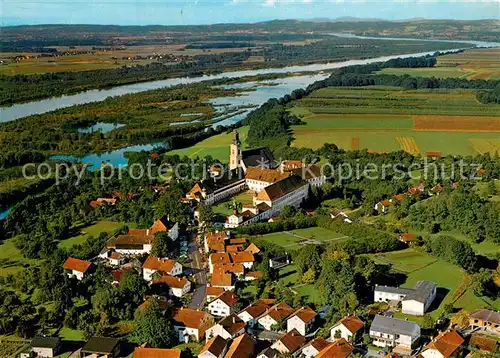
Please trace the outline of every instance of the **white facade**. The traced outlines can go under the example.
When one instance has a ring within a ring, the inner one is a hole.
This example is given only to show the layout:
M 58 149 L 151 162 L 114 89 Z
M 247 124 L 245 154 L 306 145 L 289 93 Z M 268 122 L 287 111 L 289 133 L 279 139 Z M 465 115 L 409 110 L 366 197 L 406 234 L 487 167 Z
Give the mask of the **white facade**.
M 270 331 L 272 326 L 278 323 L 272 317 L 268 315 L 266 315 L 258 319 L 258 324 L 263 328 Z
M 205 332 L 207 342 L 210 338 L 212 338 L 218 335 L 227 340 L 231 339 L 240 335 L 244 333 L 245 331 L 245 326 L 233 335 L 226 331 L 223 326 L 219 324 L 216 324 L 208 329 L 207 328 L 206 334 Z
M 422 316 L 425 314 L 426 308 L 424 303 L 413 300 L 403 300 L 402 305 L 402 313 L 407 314 Z
M 47 358 L 55 357 L 55 353 L 53 349 L 51 348 L 33 347 L 32 350 L 35 354 L 36 352 L 36 357 L 40 357 Z
M 420 354 L 425 358 L 445 358 L 445 356 L 435 349 L 426 349 Z
M 170 287 L 169 292 L 169 294 L 180 298 L 181 297 L 190 292 L 191 288 L 191 283 L 189 280 L 185 280 L 187 281 L 183 288 L 176 288 Z
M 190 336 L 194 336 L 196 341 L 199 341 L 199 330 L 196 328 L 191 328 L 182 326 L 178 326 L 174 325 L 174 328 L 178 335 L 179 342 L 189 342 Z
M 214 316 L 223 317 L 229 316 L 232 312 L 232 308 L 220 299 L 215 299 L 217 300 L 213 300 L 208 306 L 208 312 Z M 227 337 L 222 337 L 225 338 Z
M 340 331 L 340 338 L 343 338 L 347 340 L 348 341 L 350 341 L 352 336 L 353 336 L 352 332 L 351 332 L 341 323 L 337 325 L 332 327 L 330 333 L 330 339 L 333 341 L 337 339 L 335 336 L 337 331 Z
M 241 215 L 237 215 L 233 214 L 229 216 L 228 215 L 226 223 L 224 225 L 225 228 L 235 228 L 242 224 L 244 220 L 243 221 L 244 217 Z
M 178 239 L 179 235 L 179 227 L 178 223 L 175 223 L 168 231 L 168 236 L 174 241 L 176 241 Z
M 121 254 L 128 255 L 137 255 L 148 254 L 151 252 L 152 248 L 152 244 L 143 244 L 141 249 L 122 249 L 116 248 L 115 251 Z
M 248 312 L 244 311 L 240 312 L 237 316 L 251 328 L 253 328 L 256 323 L 256 318 L 252 317 Z
M 287 332 L 289 332 L 295 329 L 302 335 L 305 336 L 308 332 L 311 325 L 310 323 L 308 324 L 303 321 L 297 316 L 293 316 L 287 320 Z
M 71 278 L 72 277 L 73 277 L 80 281 L 84 279 L 84 272 L 82 272 L 75 270 L 68 271 L 70 270 L 67 271 L 67 276 Z
M 172 276 L 178 276 L 182 274 L 183 268 L 181 264 L 177 262 L 175 262 L 175 263 L 170 271 L 165 273 Z M 148 281 L 148 282 L 153 280 L 153 275 L 158 271 L 156 270 L 147 268 L 143 268 L 143 276 L 144 280 Z
M 301 353 L 301 357 L 303 354 L 304 358 L 314 358 L 319 352 L 315 347 L 310 344 L 304 348 Z
M 400 292 L 389 292 L 381 290 L 378 290 L 376 286 L 374 293 L 374 301 L 377 302 L 401 301 L 402 301 L 406 295 Z
M 256 192 L 259 192 L 269 185 L 273 184 L 271 181 L 271 183 L 263 181 L 252 179 L 246 179 L 246 184 L 249 190 Z

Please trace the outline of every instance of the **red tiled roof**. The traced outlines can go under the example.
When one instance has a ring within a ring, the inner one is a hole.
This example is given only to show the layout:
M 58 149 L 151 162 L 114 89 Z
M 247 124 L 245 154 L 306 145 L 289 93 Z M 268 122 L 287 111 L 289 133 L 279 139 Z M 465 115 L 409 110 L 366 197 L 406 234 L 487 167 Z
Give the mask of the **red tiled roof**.
M 88 261 L 78 259 L 70 257 L 68 257 L 63 266 L 64 270 L 69 270 L 76 271 L 84 273 L 92 266 L 92 263 Z
M 233 244 L 235 245 L 230 245 L 226 246 L 225 251 L 228 253 L 235 252 L 244 251 L 244 246 L 240 244 Z
M 213 265 L 213 270 L 214 272 L 223 273 L 228 273 L 243 274 L 244 272 L 244 268 L 243 264 L 239 263 L 237 264 L 217 264 Z
M 285 303 L 280 303 L 270 308 L 267 314 L 277 322 L 284 318 L 290 316 L 293 312 L 295 310 Z
M 239 298 L 231 291 L 225 291 L 214 300 L 220 300 L 226 304 L 226 305 L 231 306 L 236 303 L 238 302 Z
M 216 297 L 220 295 L 224 292 L 224 289 L 220 287 L 207 287 L 206 290 L 206 296 L 214 296 Z
M 227 344 L 227 341 L 223 338 L 221 336 L 217 335 L 208 341 L 200 352 L 199 356 L 208 351 L 208 352 L 212 353 L 215 357 L 220 357 Z
M 306 343 L 306 337 L 302 336 L 295 328 L 289 332 L 279 340 L 287 349 L 289 353 L 292 353 L 296 351 L 302 346 Z
M 293 314 L 290 318 L 296 316 L 300 319 L 305 323 L 307 323 L 311 321 L 316 317 L 317 313 L 309 307 L 305 306 L 303 307 L 302 307 Z
M 251 253 L 255 255 L 256 254 L 260 253 L 261 251 L 254 243 L 250 243 L 250 245 L 244 250 Z
M 385 199 L 387 200 L 383 200 L 380 202 L 384 207 L 388 207 L 392 205 L 392 204 L 389 200 Z
M 312 346 L 319 352 L 320 351 L 329 345 L 330 343 L 326 341 L 323 337 L 317 337 L 308 344 Z
M 246 325 L 246 324 L 237 314 L 233 312 L 228 316 L 219 321 L 218 324 L 222 326 L 229 334 L 234 335 L 241 331 Z
M 181 358 L 181 350 L 177 349 L 172 349 L 150 348 L 144 348 L 140 347 L 135 349 L 133 354 L 133 358 Z
M 195 329 L 204 330 L 209 327 L 213 325 L 213 317 L 209 314 L 205 312 L 187 308 L 179 308 L 175 313 L 174 318 L 175 324 L 181 326 Z
M 426 350 L 431 349 L 439 351 L 444 357 L 449 357 L 455 353 L 458 349 L 464 342 L 464 339 L 455 331 L 449 330 L 439 334 L 438 336 L 433 339 L 431 343 L 426 346 Z
M 318 354 L 315 358 L 346 358 L 352 353 L 354 349 L 352 345 L 343 338 L 340 338 L 322 350 Z
M 256 260 L 255 259 L 252 253 L 244 251 L 245 252 L 233 252 L 229 253 L 231 260 L 235 263 L 253 262 Z
M 403 200 L 406 195 L 404 194 L 397 194 L 393 196 L 395 200 L 399 201 Z
M 253 357 L 254 352 L 255 348 L 254 343 L 250 336 L 245 333 L 234 339 L 225 356 L 225 358 L 248 358 Z
M 479 348 L 481 351 L 492 352 L 496 349 L 497 342 L 495 339 L 488 337 L 484 335 L 476 334 L 472 334 L 471 339 L 470 337 L 469 345 L 480 347 Z
M 131 236 L 148 236 L 149 234 L 149 230 L 147 229 L 134 229 L 132 228 L 128 230 L 128 235 Z
M 181 289 L 185 287 L 189 282 L 185 277 L 180 278 L 169 275 L 163 275 L 160 279 L 151 281 L 154 284 L 163 283 L 172 288 L 177 288 Z
M 416 235 L 411 233 L 404 233 L 406 234 L 401 234 L 400 237 L 401 240 L 407 242 L 414 241 L 416 239 Z
M 214 253 L 210 255 L 210 258 L 209 258 L 212 265 L 219 264 L 230 264 L 231 262 L 231 258 L 230 260 L 229 254 L 225 253 Z
M 337 322 L 336 326 L 340 324 L 344 325 L 352 334 L 354 334 L 364 327 L 364 322 L 357 317 L 358 316 L 350 315 L 352 316 L 347 316 L 342 318 L 341 320 Z
M 148 256 L 147 260 L 143 263 L 143 268 L 153 270 L 159 271 L 167 273 L 170 272 L 176 263 L 176 261 L 175 260 L 167 259 L 162 259 L 152 256 Z
M 264 277 L 264 273 L 261 271 L 254 271 L 253 272 L 249 272 L 246 274 L 246 278 L 247 277 L 258 279 Z
M 290 176 L 290 173 L 282 173 L 278 170 L 274 169 L 267 169 L 255 167 L 248 167 L 245 175 L 245 179 L 249 180 L 253 180 L 265 182 L 270 183 L 275 183 L 284 179 Z
M 233 285 L 232 275 L 231 274 L 215 272 L 212 275 L 211 280 L 210 282 L 211 286 L 220 287 L 232 287 Z
M 245 238 L 233 238 L 229 240 L 230 245 L 241 245 L 246 243 L 247 241 L 247 239 Z
M 110 258 L 115 260 L 119 260 L 122 256 L 120 253 L 116 252 L 112 252 L 110 256 Z

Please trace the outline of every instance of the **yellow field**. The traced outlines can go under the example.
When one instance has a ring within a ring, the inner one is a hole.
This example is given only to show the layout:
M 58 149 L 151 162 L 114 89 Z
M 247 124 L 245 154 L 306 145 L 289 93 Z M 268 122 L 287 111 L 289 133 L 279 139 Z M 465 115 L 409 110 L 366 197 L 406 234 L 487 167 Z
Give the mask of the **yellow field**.
M 469 141 L 474 149 L 477 153 L 481 154 L 489 152 L 490 153 L 500 152 L 500 139 L 496 139 L 476 138 L 469 138 Z
M 474 116 L 438 116 L 419 115 L 413 116 L 414 124 L 414 130 L 421 131 L 431 131 L 452 132 L 456 131 L 473 132 L 500 132 L 500 117 Z
M 414 137 L 406 137 L 408 136 L 403 137 L 398 136 L 396 139 L 400 146 L 402 150 L 403 150 L 413 155 L 420 155 L 420 150 L 416 142 Z
M 500 79 L 500 48 L 491 48 L 489 49 L 479 49 L 469 50 L 462 53 L 446 55 L 438 57 L 438 67 L 457 67 L 465 72 L 471 73 L 466 77 L 469 79 Z

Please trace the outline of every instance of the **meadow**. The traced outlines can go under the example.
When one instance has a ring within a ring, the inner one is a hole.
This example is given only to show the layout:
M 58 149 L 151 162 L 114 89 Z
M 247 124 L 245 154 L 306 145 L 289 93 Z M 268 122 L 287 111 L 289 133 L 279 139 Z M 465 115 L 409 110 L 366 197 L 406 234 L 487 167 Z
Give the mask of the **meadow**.
M 310 227 L 312 228 L 298 229 L 289 231 L 277 232 L 259 236 L 254 236 L 252 238 L 266 241 L 283 247 L 289 250 L 295 250 L 300 248 L 303 242 L 308 242 L 325 243 L 347 239 L 347 237 L 327 229 L 319 227 Z
M 28 259 L 24 258 L 21 252 L 15 245 L 16 237 L 0 242 L 0 276 L 6 276 L 10 274 L 15 274 L 22 270 L 26 266 L 37 264 L 38 260 L 32 259 Z
M 317 306 L 321 303 L 320 301 L 319 292 L 317 288 L 314 284 L 305 284 L 301 283 L 299 275 L 297 272 L 296 267 L 292 264 L 289 265 L 279 270 L 279 281 L 301 295 L 305 303 L 313 304 Z
M 456 78 L 479 79 L 500 79 L 500 50 L 497 48 L 492 48 L 488 49 L 475 49 L 466 51 L 461 53 L 444 55 L 438 57 L 438 62 L 435 67 L 427 68 L 385 68 L 377 73 L 396 75 L 408 75 L 418 77 Z
M 103 220 L 81 229 L 79 231 L 76 235 L 59 242 L 58 247 L 67 249 L 73 246 L 78 244 L 82 244 L 87 238 L 92 237 L 96 238 L 101 234 L 99 233 L 105 232 L 109 235 L 122 226 L 122 224 L 115 222 Z
M 292 127 L 294 140 L 291 146 L 317 149 L 326 143 L 333 143 L 346 150 L 366 149 L 375 152 L 386 152 L 404 150 L 415 155 L 424 155 L 428 152 L 440 152 L 444 154 L 469 155 L 500 150 L 499 134 L 500 130 L 500 105 L 485 105 L 478 102 L 472 90 L 405 90 L 396 87 L 382 86 L 367 86 L 365 87 L 330 87 L 317 90 L 307 97 L 295 102 L 290 111 L 302 118 L 305 124 Z

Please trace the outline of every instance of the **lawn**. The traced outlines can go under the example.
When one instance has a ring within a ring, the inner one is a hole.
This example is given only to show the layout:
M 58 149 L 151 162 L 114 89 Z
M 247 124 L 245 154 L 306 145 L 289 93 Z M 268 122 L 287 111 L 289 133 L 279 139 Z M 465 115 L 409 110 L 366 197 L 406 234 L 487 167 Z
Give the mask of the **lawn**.
M 172 155 L 187 156 L 191 158 L 199 157 L 201 158 L 209 155 L 216 159 L 217 159 L 224 163 L 227 163 L 229 159 L 230 149 L 230 145 L 233 139 L 233 133 L 223 133 L 206 139 L 190 147 L 182 149 L 179 149 L 168 152 L 168 155 Z M 242 127 L 237 129 L 240 135 L 240 142 L 245 143 L 248 131 L 248 127 Z
M 319 242 L 326 243 L 345 239 L 347 237 L 327 229 L 319 227 L 311 227 L 313 228 L 298 229 L 290 231 L 277 232 L 255 237 L 281 246 L 285 248 L 294 250 L 299 249 L 301 245 L 300 243 L 307 240 L 312 240 Z
M 303 298 L 306 303 L 311 303 L 316 305 L 320 305 L 320 299 L 318 290 L 314 284 L 309 284 L 305 285 L 300 282 L 300 278 L 298 274 L 294 265 L 289 265 L 280 270 L 279 275 L 279 281 L 288 286 L 293 290 L 299 293 Z
M 109 235 L 122 226 L 122 224 L 117 222 L 107 221 L 103 220 L 96 223 L 87 227 L 81 229 L 79 235 L 74 236 L 62 241 L 58 245 L 59 247 L 68 249 L 77 244 L 82 244 L 87 238 L 91 236 L 95 238 L 99 236 L 101 232 L 105 232 Z
M 236 202 L 242 203 L 244 205 L 248 205 L 253 203 L 253 195 L 250 191 L 246 191 L 239 194 L 227 200 L 223 201 L 212 207 L 214 212 L 222 215 L 227 216 L 232 214 L 234 210 L 227 207 L 227 205 L 233 202 L 233 200 Z
M 14 274 L 22 270 L 23 266 L 36 264 L 39 261 L 32 259 L 28 259 L 24 258 L 20 250 L 16 248 L 15 243 L 15 238 L 11 238 L 0 243 L 0 276 L 6 276 L 10 274 Z
M 191 343 L 186 343 L 180 344 L 171 348 L 176 349 L 178 349 L 182 351 L 186 351 L 188 349 L 192 351 L 193 356 L 197 356 L 200 352 L 203 347 L 203 343 L 193 342 L 189 342 Z

